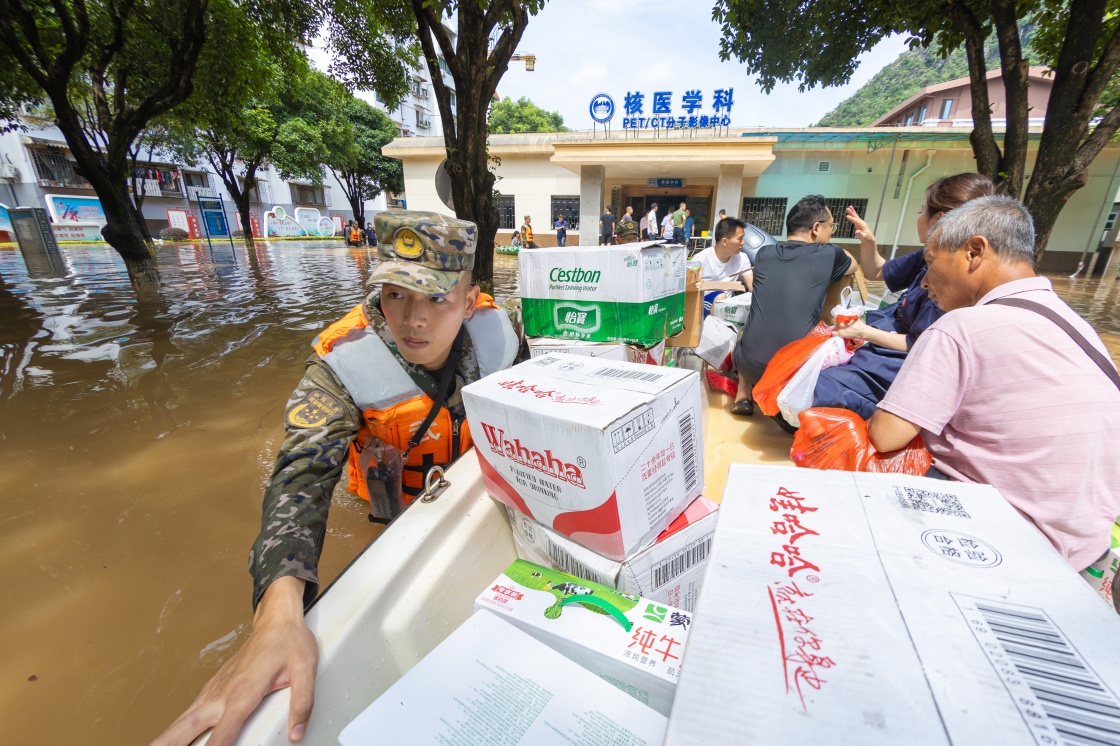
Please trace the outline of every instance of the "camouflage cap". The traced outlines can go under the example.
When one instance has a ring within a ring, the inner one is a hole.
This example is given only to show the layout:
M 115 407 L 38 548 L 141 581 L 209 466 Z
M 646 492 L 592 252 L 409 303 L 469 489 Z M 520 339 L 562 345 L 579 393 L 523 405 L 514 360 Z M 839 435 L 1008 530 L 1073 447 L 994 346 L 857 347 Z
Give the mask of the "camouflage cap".
M 451 293 L 459 282 L 463 271 L 473 269 L 477 240 L 477 229 L 475 223 L 425 211 L 394 211 L 377 213 L 374 217 L 375 232 L 378 240 L 378 263 L 371 275 L 369 283 L 389 283 L 430 295 L 443 295 Z
M 623 219 L 618 225 L 616 233 L 617 235 L 622 236 L 631 234 L 638 235 L 639 231 L 638 225 L 633 220 Z

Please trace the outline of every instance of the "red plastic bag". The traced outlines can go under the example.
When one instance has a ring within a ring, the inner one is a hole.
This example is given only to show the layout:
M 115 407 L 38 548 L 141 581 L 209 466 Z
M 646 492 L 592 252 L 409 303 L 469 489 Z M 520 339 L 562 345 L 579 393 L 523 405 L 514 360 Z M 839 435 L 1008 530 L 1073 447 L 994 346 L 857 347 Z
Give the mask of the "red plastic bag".
M 812 408 L 799 413 L 800 428 L 795 435 L 790 455 L 796 467 L 883 473 L 897 473 L 923 476 L 930 468 L 932 459 L 920 436 L 916 436 L 907 446 L 897 451 L 882 453 L 878 452 L 869 440 L 866 421 L 852 411 L 836 408 Z
M 713 388 L 724 392 L 733 397 L 737 395 L 738 387 L 738 381 L 737 376 L 733 373 L 729 375 L 713 369 L 709 367 L 706 372 L 708 384 Z
M 805 337 L 789 343 L 778 350 L 767 365 L 762 377 L 752 390 L 752 396 L 756 404 L 764 414 L 771 417 L 777 415 L 780 411 L 777 401 L 778 395 L 788 382 L 800 369 L 808 359 L 832 334 L 832 328 L 820 321 Z

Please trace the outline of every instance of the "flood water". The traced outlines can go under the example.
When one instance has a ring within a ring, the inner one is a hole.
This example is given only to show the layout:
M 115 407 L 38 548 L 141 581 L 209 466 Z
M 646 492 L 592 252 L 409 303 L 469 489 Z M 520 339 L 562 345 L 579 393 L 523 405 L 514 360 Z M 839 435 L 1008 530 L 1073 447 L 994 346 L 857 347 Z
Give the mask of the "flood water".
M 260 244 L 253 252 L 194 244 L 160 246 L 163 303 L 137 304 L 115 251 L 102 245 L 63 247 L 64 267 L 28 267 L 17 249 L 0 248 L 0 488 L 0 582 L 2 586 L 0 709 L 7 744 L 144 744 L 177 716 L 249 631 L 251 583 L 246 567 L 248 549 L 259 528 L 261 493 L 283 434 L 283 405 L 299 378 L 314 335 L 364 298 L 373 252 L 326 242 Z M 333 505 L 321 568 L 322 582 L 329 582 L 376 533 L 359 500 L 347 497 Z M 1055 288 L 1102 332 L 1115 358 L 1120 358 L 1120 283 L 1054 278 Z M 496 256 L 498 299 L 516 294 L 516 257 Z

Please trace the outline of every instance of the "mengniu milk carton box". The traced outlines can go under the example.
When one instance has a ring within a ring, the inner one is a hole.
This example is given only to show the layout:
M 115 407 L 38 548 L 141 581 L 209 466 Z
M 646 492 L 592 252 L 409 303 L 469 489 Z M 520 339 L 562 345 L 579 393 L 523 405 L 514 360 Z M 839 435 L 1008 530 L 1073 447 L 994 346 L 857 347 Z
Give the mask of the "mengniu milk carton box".
M 518 556 L 531 562 L 548 566 L 584 579 L 688 611 L 693 611 L 700 589 L 705 561 L 709 551 L 717 517 L 718 504 L 701 494 L 657 538 L 655 542 L 620 562 L 607 559 L 571 541 L 507 507 L 507 512 L 514 535 Z
M 668 715 L 681 669 L 681 659 L 692 619 L 689 613 L 518 559 L 476 599 L 475 610 L 487 609 L 660 713 Z
M 991 486 L 895 475 L 736 465 L 729 472 L 710 556 L 671 716 L 665 745 L 744 743 L 775 744 L 1093 744 L 1114 743 L 1120 730 L 1120 656 L 1115 655 L 1120 621 L 1042 535 Z
M 647 345 L 655 344 L 681 331 L 683 326 L 686 267 L 685 247 L 647 243 L 611 247 L 539 249 L 518 254 L 524 330 L 527 336 L 558 337 L 604 342 L 618 341 Z
M 1115 582 L 1120 571 L 1120 526 L 1114 523 L 1111 529 L 1110 549 L 1103 557 L 1081 572 L 1082 576 L 1099 595 L 1111 606 L 1115 606 L 1114 592 Z
M 463 391 L 466 413 L 486 486 L 492 497 L 554 531 L 606 557 L 620 561 L 652 542 L 702 489 L 703 473 L 699 375 L 693 371 L 556 354 L 535 358 L 466 386 Z
M 539 641 L 488 611 L 478 611 L 397 681 L 343 730 L 338 738 L 341 746 L 416 746 L 420 744 L 468 746 L 570 746 L 574 744 L 624 744 L 628 746 L 660 746 L 664 736 L 666 717 L 628 696 Z
M 665 340 L 654 345 L 646 346 L 635 345 L 618 342 L 614 343 L 589 342 L 570 339 L 542 338 L 531 338 L 527 340 L 531 358 L 536 358 L 550 353 L 567 354 L 656 365 L 663 365 L 665 360 Z

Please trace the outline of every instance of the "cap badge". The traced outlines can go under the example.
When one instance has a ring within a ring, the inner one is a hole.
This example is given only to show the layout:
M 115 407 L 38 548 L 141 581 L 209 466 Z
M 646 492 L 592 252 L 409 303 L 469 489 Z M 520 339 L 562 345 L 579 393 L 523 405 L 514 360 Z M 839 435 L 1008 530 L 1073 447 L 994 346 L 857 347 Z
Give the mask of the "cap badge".
M 420 237 L 411 229 L 406 227 L 398 230 L 395 234 L 394 240 L 395 252 L 399 258 L 406 259 L 417 259 L 423 254 L 423 246 Z

